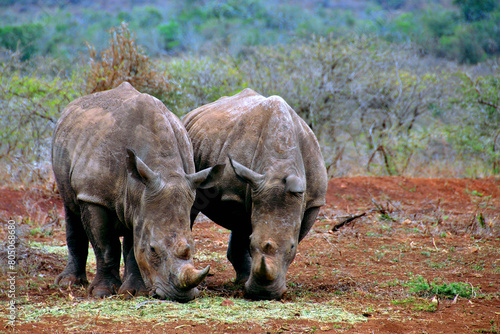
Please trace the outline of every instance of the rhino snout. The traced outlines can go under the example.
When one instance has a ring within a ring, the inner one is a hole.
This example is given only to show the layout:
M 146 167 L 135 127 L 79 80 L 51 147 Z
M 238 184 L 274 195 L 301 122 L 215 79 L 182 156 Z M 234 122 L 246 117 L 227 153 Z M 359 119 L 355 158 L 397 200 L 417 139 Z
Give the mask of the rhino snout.
M 251 277 L 245 285 L 245 292 L 244 294 L 245 298 L 256 300 L 278 300 L 282 298 L 286 291 L 286 282 L 284 278 L 275 280 L 269 284 L 263 284 Z
M 181 302 L 187 302 L 194 299 L 197 295 L 199 291 L 195 288 L 205 279 L 209 272 L 210 266 L 208 266 L 202 270 L 198 270 L 191 264 L 184 264 L 176 274 L 172 273 L 168 282 L 157 279 L 153 284 L 149 291 L 150 296 L 160 299 L 166 299 Z
M 280 299 L 286 291 L 286 286 L 285 275 L 282 274 L 276 264 L 270 256 L 262 255 L 254 268 L 253 268 L 251 276 L 245 285 L 245 297 L 251 299 L 259 300 L 264 299 L 269 300 L 276 299 Z
M 189 302 L 190 301 L 197 297 L 198 293 L 198 289 L 195 288 L 187 291 L 183 291 L 170 287 L 156 287 L 151 289 L 149 293 L 151 297 L 163 300 L 171 300 L 183 303 Z

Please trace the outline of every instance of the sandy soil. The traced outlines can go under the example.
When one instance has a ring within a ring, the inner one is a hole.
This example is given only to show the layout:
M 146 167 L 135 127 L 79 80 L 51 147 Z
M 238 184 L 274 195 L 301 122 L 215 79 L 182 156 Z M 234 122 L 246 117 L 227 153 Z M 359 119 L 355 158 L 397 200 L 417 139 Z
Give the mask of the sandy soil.
M 299 251 L 288 273 L 289 290 L 281 302 L 286 303 L 305 298 L 311 302 L 334 301 L 347 311 L 362 315 L 367 320 L 351 324 L 340 321 L 312 322 L 297 316 L 297 320 L 269 320 L 262 324 L 249 321 L 228 324 L 212 320 L 202 323 L 185 319 L 157 323 L 136 321 L 122 322 L 99 316 L 88 318 L 72 316 L 44 317 L 34 322 L 17 321 L 14 328 L 7 326 L 5 307 L 0 312 L 0 331 L 43 333 L 69 332 L 114 333 L 120 332 L 177 333 L 267 333 L 500 333 L 500 179 L 428 179 L 393 177 L 355 177 L 330 180 L 327 202 L 311 232 L 299 246 Z M 61 246 L 65 244 L 62 203 L 56 193 L 46 189 L 17 189 L 3 186 L 0 190 L 0 235 L 2 243 L 7 239 L 7 221 L 12 218 L 17 222 L 22 242 L 33 241 Z M 53 254 L 33 255 L 27 247 L 20 260 L 20 274 L 16 283 L 23 287 L 19 304 L 44 301 L 50 298 L 89 298 L 84 290 L 62 291 L 52 283 L 65 264 L 63 256 Z M 211 264 L 211 274 L 201 286 L 201 296 L 219 296 L 225 298 L 225 307 L 232 307 L 232 298 L 243 299 L 241 288 L 233 285 L 234 271 L 226 259 L 198 260 L 199 267 Z M 200 218 L 194 228 L 198 251 L 225 253 L 229 234 L 205 218 Z M 473 295 L 469 298 L 411 292 L 408 283 L 419 276 L 430 282 L 463 282 L 472 287 Z M 5 279 L 2 279 L 0 301 L 7 303 Z M 335 226 L 354 216 L 358 217 L 334 230 Z M 75 322 L 85 322 L 89 326 L 75 327 Z

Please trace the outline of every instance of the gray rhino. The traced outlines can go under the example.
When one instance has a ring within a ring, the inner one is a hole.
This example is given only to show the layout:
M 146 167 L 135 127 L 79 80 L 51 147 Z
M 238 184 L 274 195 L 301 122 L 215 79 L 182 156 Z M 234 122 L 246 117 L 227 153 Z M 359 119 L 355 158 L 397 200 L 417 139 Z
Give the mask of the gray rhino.
M 235 96 L 222 98 L 210 104 L 197 108 L 182 118 L 192 143 L 196 170 L 201 170 L 215 164 L 223 164 L 228 160 L 233 168 L 226 168 L 222 177 L 214 187 L 198 190 L 191 216 L 192 224 L 200 210 L 214 222 L 232 231 L 226 255 L 236 271 L 236 282 L 245 282 L 245 297 L 252 299 L 280 299 L 286 290 L 286 273 L 295 256 L 298 244 L 306 235 L 314 223 L 320 208 L 324 204 L 327 187 L 327 176 L 323 158 L 316 137 L 307 125 L 281 97 L 273 96 L 266 98 L 247 88 Z
M 209 267 L 202 270 L 195 269 L 192 259 L 194 242 L 190 227 L 190 210 L 193 204 L 197 187 L 211 187 L 218 174 L 222 174 L 223 166 L 208 168 L 195 173 L 192 148 L 185 129 L 179 119 L 158 100 L 150 95 L 140 93 L 126 82 L 114 89 L 85 96 L 74 101 L 65 108 L 57 124 L 53 139 L 52 154 L 52 163 L 56 181 L 64 203 L 66 218 L 66 235 L 69 257 L 66 269 L 56 278 L 56 284 L 67 285 L 87 285 L 86 266 L 89 240 L 92 244 L 97 264 L 96 275 L 88 291 L 95 297 L 103 297 L 116 293 L 134 295 L 146 293 L 159 298 L 186 302 L 193 299 L 197 291 L 195 287 L 208 275 Z M 120 265 L 121 247 L 119 236 L 123 236 L 123 257 L 125 265 L 123 284 L 120 275 Z

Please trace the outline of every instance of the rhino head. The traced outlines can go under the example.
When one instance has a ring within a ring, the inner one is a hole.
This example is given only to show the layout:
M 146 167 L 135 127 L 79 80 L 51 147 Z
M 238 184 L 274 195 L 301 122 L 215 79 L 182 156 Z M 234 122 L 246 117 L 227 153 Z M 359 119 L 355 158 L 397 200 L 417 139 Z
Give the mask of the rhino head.
M 129 177 L 133 178 L 139 186 L 136 190 L 142 189 L 139 206 L 130 206 L 130 208 L 139 207 L 132 213 L 134 240 L 133 251 L 142 277 L 150 295 L 158 298 L 186 302 L 195 298 L 197 293 L 196 286 L 200 284 L 208 274 L 210 266 L 198 271 L 193 265 L 194 243 L 190 223 L 190 211 L 195 198 L 195 192 L 197 188 L 211 187 L 224 169 L 224 165 L 219 165 L 191 174 L 172 172 L 166 176 L 151 170 L 132 150 L 128 150 L 128 165 Z
M 232 166 L 237 177 L 250 185 L 252 202 L 251 215 L 252 233 L 250 237 L 250 245 L 249 250 L 251 258 L 251 265 L 250 276 L 245 285 L 245 296 L 252 299 L 280 299 L 286 290 L 286 273 L 296 254 L 305 204 L 304 193 L 306 189 L 305 178 L 298 175 L 298 171 L 292 167 L 276 164 L 267 170 L 264 174 L 260 174 L 229 158 Z

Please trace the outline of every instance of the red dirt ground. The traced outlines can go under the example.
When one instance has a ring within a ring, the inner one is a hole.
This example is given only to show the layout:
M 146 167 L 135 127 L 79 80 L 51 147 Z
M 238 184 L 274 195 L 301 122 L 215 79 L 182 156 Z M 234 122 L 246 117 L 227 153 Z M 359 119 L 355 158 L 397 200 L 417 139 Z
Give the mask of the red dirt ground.
M 353 324 L 343 323 L 317 323 L 305 320 L 285 321 L 270 320 L 265 324 L 246 323 L 228 324 L 212 321 L 202 324 L 192 321 L 180 320 L 169 323 L 134 322 L 122 323 L 103 318 L 81 319 L 89 323 L 88 333 L 144 332 L 153 333 L 173 332 L 178 333 L 312 333 L 500 333 L 500 179 L 429 179 L 394 177 L 354 177 L 332 179 L 329 184 L 327 202 L 310 234 L 300 243 L 298 253 L 288 272 L 289 290 L 283 300 L 284 304 L 305 295 L 311 302 L 337 301 L 345 310 L 365 316 L 367 321 Z M 62 204 L 58 196 L 47 190 L 19 190 L 6 187 L 0 189 L 0 224 L 5 227 L 9 218 L 20 222 L 21 235 L 32 240 L 65 244 L 62 222 L 63 213 Z M 442 297 L 432 300 L 432 296 L 411 295 L 400 283 L 418 275 L 430 282 L 439 279 L 445 282 L 465 282 L 475 289 L 475 295 L 470 299 L 459 297 L 455 299 Z M 202 295 L 242 298 L 241 290 L 232 283 L 234 273 L 228 261 L 198 261 L 199 268 L 210 263 L 212 273 L 200 287 Z M 204 217 L 195 224 L 194 232 L 198 250 L 207 249 L 213 252 L 225 252 L 229 235 Z M 39 333 L 64 333 L 70 331 L 75 320 L 66 317 L 46 317 L 36 323 L 19 323 L 13 328 L 6 328 L 0 321 L 0 330 Z M 30 287 L 30 277 L 28 272 L 18 283 L 28 286 L 30 300 L 41 301 L 54 296 L 68 297 L 68 292 L 60 290 L 52 285 Z M 29 270 L 53 279 L 65 267 L 60 258 L 48 254 L 35 260 L 37 265 Z M 350 215 L 366 214 L 332 232 L 332 227 Z M 84 290 L 72 291 L 75 297 L 89 298 Z M 6 240 L 6 228 L 1 229 L 0 240 Z M 2 290 L 1 303 L 7 300 Z

